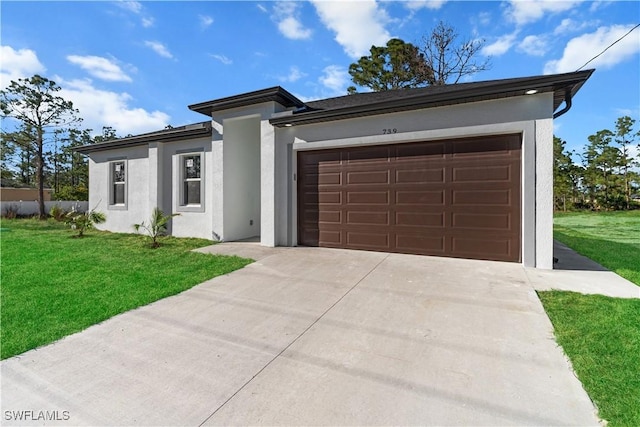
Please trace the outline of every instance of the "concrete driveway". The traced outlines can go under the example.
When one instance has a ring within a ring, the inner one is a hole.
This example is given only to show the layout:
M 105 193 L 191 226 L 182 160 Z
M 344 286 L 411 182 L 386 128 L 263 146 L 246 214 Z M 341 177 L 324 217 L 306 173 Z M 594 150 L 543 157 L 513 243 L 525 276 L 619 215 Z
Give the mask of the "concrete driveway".
M 53 344 L 2 362 L 2 424 L 108 425 L 598 425 L 593 406 L 553 338 L 552 327 L 522 266 L 516 264 L 314 248 L 269 249 L 246 246 L 259 261 L 231 274 L 213 279 L 181 294 L 116 317 Z M 27 417 L 28 422 L 16 422 L 17 416 Z

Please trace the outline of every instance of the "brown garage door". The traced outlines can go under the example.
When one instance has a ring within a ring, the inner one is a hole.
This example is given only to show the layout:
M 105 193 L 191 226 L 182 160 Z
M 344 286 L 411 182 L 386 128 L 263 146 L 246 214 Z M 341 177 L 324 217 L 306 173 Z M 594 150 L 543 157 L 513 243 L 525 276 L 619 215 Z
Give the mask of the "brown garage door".
M 501 135 L 488 137 L 313 151 L 298 152 L 298 237 L 300 245 L 342 248 L 507 261 L 520 261 L 520 167 L 521 135 Z

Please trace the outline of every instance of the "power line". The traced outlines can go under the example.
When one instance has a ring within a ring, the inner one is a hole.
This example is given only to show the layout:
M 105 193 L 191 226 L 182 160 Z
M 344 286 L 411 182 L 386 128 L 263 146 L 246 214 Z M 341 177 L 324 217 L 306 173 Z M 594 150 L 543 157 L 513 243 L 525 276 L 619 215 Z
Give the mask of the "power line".
M 575 71 L 579 71 L 591 62 L 600 56 L 604 53 L 610 48 L 617 43 L 623 39 L 627 36 L 637 28 L 640 27 L 640 24 L 638 24 L 635 26 L 624 35 L 612 43 L 610 45 L 597 55 L 592 58 L 583 65 Z

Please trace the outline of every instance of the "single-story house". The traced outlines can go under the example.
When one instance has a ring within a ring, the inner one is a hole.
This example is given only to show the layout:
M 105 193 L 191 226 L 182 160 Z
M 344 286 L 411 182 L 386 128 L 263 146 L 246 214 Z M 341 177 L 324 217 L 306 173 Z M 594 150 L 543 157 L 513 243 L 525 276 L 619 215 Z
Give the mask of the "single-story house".
M 572 98 L 594 71 L 587 71 L 358 94 L 305 102 L 279 86 L 190 105 L 190 109 L 208 117 L 203 122 L 81 147 L 76 150 L 89 156 L 90 184 L 90 206 L 106 213 L 107 221 L 102 228 L 116 232 L 133 232 L 132 225 L 148 218 L 154 206 L 179 215 L 172 219 L 170 234 L 227 241 L 257 237 L 263 246 L 317 246 L 519 262 L 531 267 L 552 268 L 553 160 L 553 119 L 570 109 Z

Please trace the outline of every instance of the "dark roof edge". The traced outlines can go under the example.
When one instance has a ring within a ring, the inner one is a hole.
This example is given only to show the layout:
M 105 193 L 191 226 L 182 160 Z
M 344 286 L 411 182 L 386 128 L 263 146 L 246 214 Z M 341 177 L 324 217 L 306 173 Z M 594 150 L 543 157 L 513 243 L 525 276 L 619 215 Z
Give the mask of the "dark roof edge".
M 173 129 L 169 129 L 135 136 L 116 139 L 95 144 L 90 144 L 74 148 L 74 151 L 85 154 L 97 151 L 109 150 L 112 149 L 145 145 L 151 142 L 170 142 L 190 138 L 194 138 L 202 136 L 207 136 L 212 134 L 211 122 L 202 122 Z M 199 127 L 193 127 L 198 125 L 202 125 Z
M 308 124 L 380 114 L 449 105 L 477 100 L 484 97 L 509 93 L 513 96 L 517 96 L 521 92 L 532 89 L 552 89 L 555 97 L 556 92 L 562 90 L 561 96 L 564 100 L 564 89 L 570 86 L 573 96 L 578 91 L 595 70 L 591 69 L 583 71 L 561 74 L 542 76 L 534 76 L 529 78 L 505 79 L 507 81 L 495 80 L 495 84 L 468 88 L 462 87 L 454 88 L 450 91 L 425 96 L 423 95 L 403 97 L 391 101 L 387 100 L 364 105 L 360 105 L 327 110 L 318 110 L 290 115 L 285 117 L 272 118 L 268 121 L 274 126 L 282 127 L 288 124 L 295 125 Z M 562 102 L 554 103 L 554 111 Z
M 204 102 L 190 105 L 187 107 L 191 110 L 211 117 L 213 111 L 223 110 L 247 106 L 270 101 L 277 102 L 286 107 L 300 107 L 305 104 L 292 94 L 279 86 L 269 88 L 260 90 L 224 98 Z

